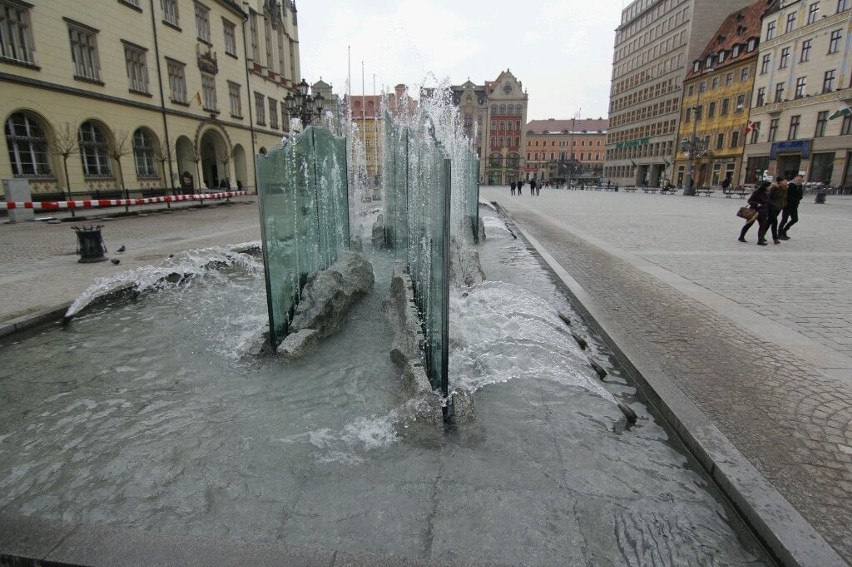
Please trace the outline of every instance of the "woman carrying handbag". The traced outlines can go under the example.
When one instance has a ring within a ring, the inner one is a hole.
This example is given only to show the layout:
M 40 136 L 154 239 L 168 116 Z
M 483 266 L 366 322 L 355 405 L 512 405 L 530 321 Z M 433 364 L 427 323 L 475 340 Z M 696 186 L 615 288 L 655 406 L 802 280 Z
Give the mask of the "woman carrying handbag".
M 745 225 L 742 227 L 738 241 L 743 242 L 747 242 L 745 236 L 756 220 L 759 226 L 758 239 L 757 244 L 765 246 L 767 243 L 765 239 L 765 234 L 769 227 L 768 218 L 769 181 L 763 181 L 752 193 L 748 200 L 749 208 L 755 212 L 751 217 L 747 219 Z

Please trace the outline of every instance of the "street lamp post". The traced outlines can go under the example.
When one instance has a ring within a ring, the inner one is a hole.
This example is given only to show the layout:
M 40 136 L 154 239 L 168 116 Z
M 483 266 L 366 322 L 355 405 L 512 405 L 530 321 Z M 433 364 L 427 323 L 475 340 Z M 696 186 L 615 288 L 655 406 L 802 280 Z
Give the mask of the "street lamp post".
M 691 138 L 683 138 L 680 143 L 681 150 L 686 154 L 688 158 L 687 183 L 683 193 L 686 196 L 695 195 L 695 191 L 693 175 L 694 165 L 695 159 L 704 153 L 706 149 L 706 142 L 696 136 L 697 114 L 699 107 L 698 106 L 691 108 L 694 114 L 693 121 L 693 129 Z
M 321 93 L 312 96 L 308 94 L 309 84 L 302 78 L 295 93 L 288 93 L 284 100 L 285 104 L 285 109 L 289 116 L 299 118 L 303 126 L 308 126 L 315 118 L 319 118 L 322 114 L 325 100 Z

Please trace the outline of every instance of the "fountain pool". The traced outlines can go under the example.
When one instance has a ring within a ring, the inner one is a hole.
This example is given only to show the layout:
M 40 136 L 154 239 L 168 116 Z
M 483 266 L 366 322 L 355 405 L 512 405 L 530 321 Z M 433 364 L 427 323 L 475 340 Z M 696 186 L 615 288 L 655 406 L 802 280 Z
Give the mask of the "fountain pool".
M 589 334 L 549 275 L 522 241 L 515 240 L 495 212 L 483 211 L 488 239 L 478 246 L 488 282 L 451 292 L 451 384 L 473 390 L 474 418 L 442 429 L 417 418 L 418 400 L 408 399 L 387 353 L 391 338 L 380 307 L 389 283 L 391 259 L 379 252 L 368 252 L 376 273 L 376 290 L 353 308 L 344 331 L 326 341 L 305 359 L 289 362 L 240 354 L 267 322 L 261 262 L 253 256 L 223 249 L 205 249 L 172 258 L 167 266 L 126 274 L 99 287 L 119 286 L 128 280 L 145 282 L 143 293 L 131 300 L 85 309 L 66 327 L 56 325 L 25 336 L 5 337 L 0 345 L 0 512 L 58 520 L 259 542 L 281 541 L 320 548 L 399 554 L 419 559 L 535 565 L 764 565 L 769 561 L 666 432 L 636 398 L 634 390 L 608 361 L 607 350 L 591 336 L 589 352 L 581 350 L 559 320 L 557 309 L 569 314 L 576 332 Z M 615 400 L 627 402 L 640 417 L 628 430 Z M 587 363 L 590 351 L 611 373 L 603 384 Z M 193 273 L 193 277 L 163 283 L 162 273 Z

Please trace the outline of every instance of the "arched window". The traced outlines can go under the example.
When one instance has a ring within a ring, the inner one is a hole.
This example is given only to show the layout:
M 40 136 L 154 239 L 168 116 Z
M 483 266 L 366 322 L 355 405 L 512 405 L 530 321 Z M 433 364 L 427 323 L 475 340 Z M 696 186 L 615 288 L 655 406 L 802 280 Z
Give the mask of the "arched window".
M 497 114 L 498 108 L 499 107 L 495 104 L 494 103 L 491 107 L 491 114 L 493 115 Z
M 490 166 L 495 167 L 500 167 L 501 165 L 502 160 L 502 156 L 498 153 L 493 153 L 489 156 Z
M 109 145 L 100 126 L 91 121 L 87 121 L 80 126 L 78 134 L 78 142 L 84 175 L 88 177 L 97 176 L 102 177 L 111 175 L 108 151 Z
M 154 146 L 152 138 L 150 134 L 141 128 L 135 131 L 133 137 L 133 152 L 136 171 L 138 177 L 158 177 L 154 152 Z
M 48 158 L 48 143 L 43 130 L 39 122 L 33 115 L 23 112 L 18 112 L 11 115 L 5 125 L 5 131 L 7 144 L 12 171 L 15 177 L 46 177 L 52 174 Z
M 499 108 L 499 114 L 504 115 L 506 114 L 506 106 L 505 104 L 501 104 Z
M 507 155 L 507 167 L 514 168 L 518 168 L 520 164 L 520 156 L 515 153 L 511 153 Z

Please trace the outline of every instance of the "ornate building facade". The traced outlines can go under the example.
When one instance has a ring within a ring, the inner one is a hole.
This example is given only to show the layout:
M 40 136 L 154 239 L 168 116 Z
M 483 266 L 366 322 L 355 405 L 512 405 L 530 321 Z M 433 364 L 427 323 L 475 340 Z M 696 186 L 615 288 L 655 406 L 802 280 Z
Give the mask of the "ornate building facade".
M 671 175 L 671 167 L 680 142 L 677 138 L 681 108 L 682 83 L 691 62 L 697 58 L 727 15 L 752 3 L 748 0 L 634 0 L 622 12 L 621 25 L 616 29 L 610 98 L 607 149 L 604 177 L 620 184 L 635 185 L 642 184 L 659 185 L 663 179 Z
M 601 180 L 604 165 L 608 120 L 601 118 L 596 119 L 530 120 L 525 129 L 525 173 L 530 177 L 545 181 L 588 183 L 596 183 Z
M 250 189 L 255 184 L 254 155 L 278 143 L 290 129 L 283 98 L 300 82 L 298 25 L 293 0 L 251 0 L 243 3 L 227 0 L 0 0 L 2 43 L 0 50 L 0 114 L 4 123 L 4 151 L 0 152 L 0 178 L 27 178 L 33 193 L 110 194 L 122 189 L 155 191 L 194 190 L 218 187 L 223 181 Z

